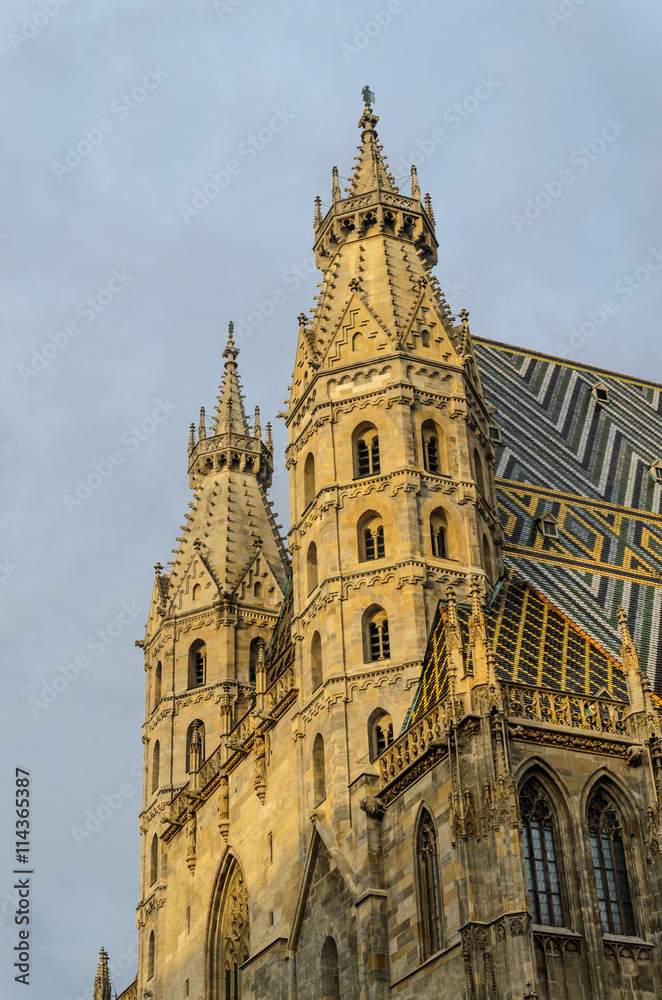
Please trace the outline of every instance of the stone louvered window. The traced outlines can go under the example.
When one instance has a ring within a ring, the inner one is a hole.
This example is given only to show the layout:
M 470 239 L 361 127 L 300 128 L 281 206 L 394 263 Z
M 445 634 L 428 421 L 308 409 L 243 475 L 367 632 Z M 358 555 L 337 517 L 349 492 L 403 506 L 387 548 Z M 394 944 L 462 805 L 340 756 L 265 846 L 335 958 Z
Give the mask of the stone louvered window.
M 381 469 L 379 439 L 377 429 L 373 424 L 362 424 L 355 431 L 353 436 L 354 454 L 354 470 L 355 478 L 362 478 L 379 474 Z
M 520 793 L 519 802 L 522 821 L 523 843 L 532 920 L 538 924 L 553 926 L 564 926 L 564 920 L 553 813 L 542 788 L 537 781 L 530 780 L 525 783 Z
M 615 934 L 635 935 L 635 928 L 621 820 L 613 803 L 602 789 L 593 795 L 588 808 L 588 823 L 601 923 L 603 932 Z
M 440 950 L 442 945 L 436 832 L 433 819 L 428 811 L 423 809 L 419 821 L 416 846 L 423 949 L 423 957 L 426 958 Z
M 204 685 L 206 672 L 206 646 L 203 640 L 196 640 L 189 649 L 188 664 L 188 687 L 192 688 Z
M 364 617 L 364 662 L 372 662 L 390 658 L 390 648 L 389 625 L 387 617 L 383 609 L 373 606 Z

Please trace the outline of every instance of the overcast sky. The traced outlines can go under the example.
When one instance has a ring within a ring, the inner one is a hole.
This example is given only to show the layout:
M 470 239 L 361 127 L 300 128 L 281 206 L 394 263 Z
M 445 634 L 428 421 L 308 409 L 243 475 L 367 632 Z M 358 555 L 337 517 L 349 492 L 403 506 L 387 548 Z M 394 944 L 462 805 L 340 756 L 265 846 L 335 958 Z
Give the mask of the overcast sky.
M 6 683 L 2 706 L 3 767 L 0 788 L 0 991 L 5 998 L 27 995 L 13 980 L 13 768 L 30 768 L 33 782 L 33 997 L 80 998 L 91 990 L 100 945 L 109 950 L 119 992 L 134 976 L 139 847 L 138 829 L 145 682 L 140 649 L 156 561 L 167 563 L 190 499 L 186 472 L 188 425 L 216 400 L 228 319 L 239 323 L 239 365 L 250 411 L 259 402 L 263 421 L 274 420 L 278 459 L 273 494 L 285 531 L 290 510 L 282 456 L 285 434 L 279 419 L 293 363 L 299 313 L 313 307 L 312 228 L 315 194 L 329 204 L 333 164 L 345 178 L 352 169 L 364 83 L 375 91 L 379 134 L 393 174 L 401 179 L 415 158 L 422 190 L 431 192 L 440 244 L 437 272 L 454 312 L 469 308 L 473 334 L 553 353 L 569 349 L 577 360 L 661 381 L 659 318 L 662 308 L 660 169 L 660 5 L 649 0 L 468 0 L 273 2 L 250 0 L 4 0 L 0 9 L 2 133 L 0 240 L 4 352 L 1 580 Z M 117 807 L 85 837 L 85 821 L 104 806 L 104 795 Z

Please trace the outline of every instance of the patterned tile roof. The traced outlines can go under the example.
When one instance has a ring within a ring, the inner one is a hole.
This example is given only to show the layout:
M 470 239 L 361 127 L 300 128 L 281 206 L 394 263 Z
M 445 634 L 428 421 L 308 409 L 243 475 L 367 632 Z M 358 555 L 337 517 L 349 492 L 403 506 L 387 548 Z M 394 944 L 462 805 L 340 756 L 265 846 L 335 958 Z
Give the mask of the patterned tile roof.
M 287 580 L 285 594 L 274 631 L 266 653 L 267 683 L 271 683 L 290 665 L 294 662 L 294 648 L 291 637 L 291 625 L 293 606 L 293 596 L 292 579 L 291 574 Z
M 502 431 L 495 462 L 497 496 L 505 534 L 504 561 L 614 658 L 619 656 L 620 644 L 616 611 L 623 604 L 641 661 L 657 691 L 662 691 L 662 489 L 648 469 L 662 454 L 662 385 L 486 340 L 476 339 L 474 344 L 485 392 L 497 411 L 494 419 Z M 559 541 L 542 538 L 536 520 L 547 511 L 558 519 Z M 592 389 L 598 381 L 606 387 L 609 400 L 600 403 Z
M 485 612 L 486 627 L 494 652 L 498 677 L 502 680 L 566 691 L 579 694 L 595 695 L 604 689 L 613 697 L 627 701 L 626 683 L 618 660 L 605 650 L 515 571 L 509 570 L 493 603 Z M 445 604 L 440 602 L 432 627 L 421 678 L 407 725 L 415 721 L 446 695 L 448 686 L 446 632 L 447 610 Z M 467 669 L 473 671 L 471 647 L 469 643 L 470 607 L 458 604 L 457 612 L 465 650 Z

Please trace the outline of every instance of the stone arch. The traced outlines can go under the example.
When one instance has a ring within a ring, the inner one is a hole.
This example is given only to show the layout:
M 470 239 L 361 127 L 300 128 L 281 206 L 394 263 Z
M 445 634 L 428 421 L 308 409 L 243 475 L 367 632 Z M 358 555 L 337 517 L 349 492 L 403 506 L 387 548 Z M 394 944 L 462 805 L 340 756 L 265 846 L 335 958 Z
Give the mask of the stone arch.
M 337 945 L 333 937 L 328 936 L 324 943 L 320 958 L 320 990 L 319 994 L 320 1000 L 340 1000 L 340 983 L 339 960 Z
M 309 595 L 315 590 L 318 585 L 318 568 L 317 547 L 314 541 L 309 544 L 307 552 L 306 561 L 307 594 Z
M 381 459 L 379 433 L 377 427 L 372 422 L 364 421 L 355 428 L 352 434 L 352 448 L 354 468 L 354 479 L 380 474 L 381 470 Z
M 392 716 L 384 709 L 379 707 L 374 709 L 369 718 L 367 728 L 368 734 L 369 756 L 372 761 L 393 742 L 394 734 Z
M 315 631 L 312 637 L 310 650 L 311 664 L 311 678 L 312 690 L 314 691 L 323 683 L 323 671 L 322 652 L 321 637 L 319 631 Z
M 147 980 L 153 978 L 155 969 L 155 935 L 153 929 L 150 933 L 148 943 L 147 970 Z
M 206 681 L 206 669 L 207 665 L 206 648 L 205 642 L 201 639 L 196 639 L 189 648 L 188 657 L 188 688 L 192 688 L 204 685 Z
M 198 601 L 201 597 L 202 589 L 200 584 L 196 583 L 193 587 L 192 592 L 192 601 Z
M 304 510 L 308 508 L 314 501 L 316 494 L 315 461 L 313 453 L 309 452 L 305 459 L 303 475 L 304 497 Z
M 153 710 L 157 707 L 161 700 L 162 694 L 162 664 L 159 660 L 155 669 L 153 695 Z
M 436 822 L 432 810 L 424 803 L 420 803 L 414 829 L 414 863 L 418 900 L 418 912 L 421 931 L 420 939 L 423 953 L 421 957 L 425 960 L 440 950 L 443 945 L 443 909 Z
M 323 736 L 318 732 L 314 738 L 312 754 L 313 776 L 313 797 L 315 806 L 319 805 L 327 797 L 326 780 L 325 755 L 325 749 Z
M 437 422 L 432 419 L 425 419 L 421 425 L 421 442 L 423 462 L 423 466 L 426 472 L 433 475 L 439 475 L 446 474 L 448 470 L 445 439 L 444 434 Z
M 436 506 L 430 515 L 430 533 L 429 533 L 432 557 L 437 558 L 446 559 L 450 557 L 450 543 L 448 518 L 445 509 L 440 506 Z
M 431 523 L 434 515 L 438 516 L 439 525 L 443 526 L 445 520 L 447 559 L 459 559 L 468 557 L 466 538 L 466 527 L 464 521 L 452 504 L 441 500 L 437 494 L 422 504 L 420 515 L 421 547 L 426 554 L 432 551 L 431 546 Z
M 640 812 L 629 790 L 619 778 L 609 770 L 608 765 L 602 765 L 586 781 L 580 797 L 580 820 L 585 852 L 586 863 L 584 867 L 589 883 L 590 895 L 597 905 L 600 895 L 597 876 L 595 870 L 595 857 L 591 841 L 591 808 L 594 801 L 601 793 L 611 802 L 620 823 L 622 847 L 632 912 L 632 926 L 621 933 L 645 936 L 650 933 L 649 921 L 650 903 L 647 882 L 644 872 L 645 862 L 641 832 L 641 819 Z M 596 913 L 601 910 L 596 905 Z
M 149 885 L 152 886 L 157 881 L 158 875 L 158 836 L 155 832 L 151 840 L 150 852 L 150 868 Z
M 243 869 L 238 858 L 227 848 L 218 871 L 212 892 L 206 938 L 205 987 L 204 994 L 211 1000 L 225 1000 L 226 994 L 239 1000 L 246 1000 L 247 994 L 243 989 L 241 968 L 250 956 L 250 914 L 248 894 Z
M 383 607 L 373 604 L 364 612 L 362 620 L 362 635 L 365 663 L 385 660 L 390 658 L 391 637 L 388 617 Z
M 385 531 L 383 517 L 376 510 L 368 510 L 361 515 L 357 523 L 357 546 L 359 562 L 369 561 L 384 558 L 386 553 Z
M 160 760 L 160 744 L 158 740 L 156 740 L 153 747 L 152 754 L 151 785 L 151 792 L 153 793 L 157 791 L 159 784 Z

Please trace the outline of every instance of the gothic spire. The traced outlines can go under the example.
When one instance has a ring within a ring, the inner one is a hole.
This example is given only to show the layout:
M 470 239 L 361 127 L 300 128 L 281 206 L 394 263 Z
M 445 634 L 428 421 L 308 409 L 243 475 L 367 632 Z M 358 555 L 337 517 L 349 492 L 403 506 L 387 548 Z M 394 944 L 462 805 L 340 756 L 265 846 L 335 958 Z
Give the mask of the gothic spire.
M 359 151 L 355 168 L 350 182 L 350 186 L 347 190 L 350 197 L 377 190 L 387 191 L 393 194 L 398 194 L 398 189 L 385 161 L 382 155 L 382 147 L 379 143 L 375 127 L 379 119 L 374 113 L 370 105 L 366 105 L 357 127 L 361 129 L 361 144 L 357 147 Z
M 238 374 L 236 360 L 239 350 L 234 341 L 233 334 L 234 323 L 230 321 L 227 343 L 222 355 L 226 359 L 224 373 L 220 389 L 214 424 L 213 435 L 231 432 L 235 434 L 247 436 L 249 432 L 243 404 L 243 399 Z
M 112 996 L 112 990 L 108 966 L 108 955 L 103 946 L 100 951 L 100 955 L 97 972 L 94 983 L 93 1000 L 111 1000 Z

